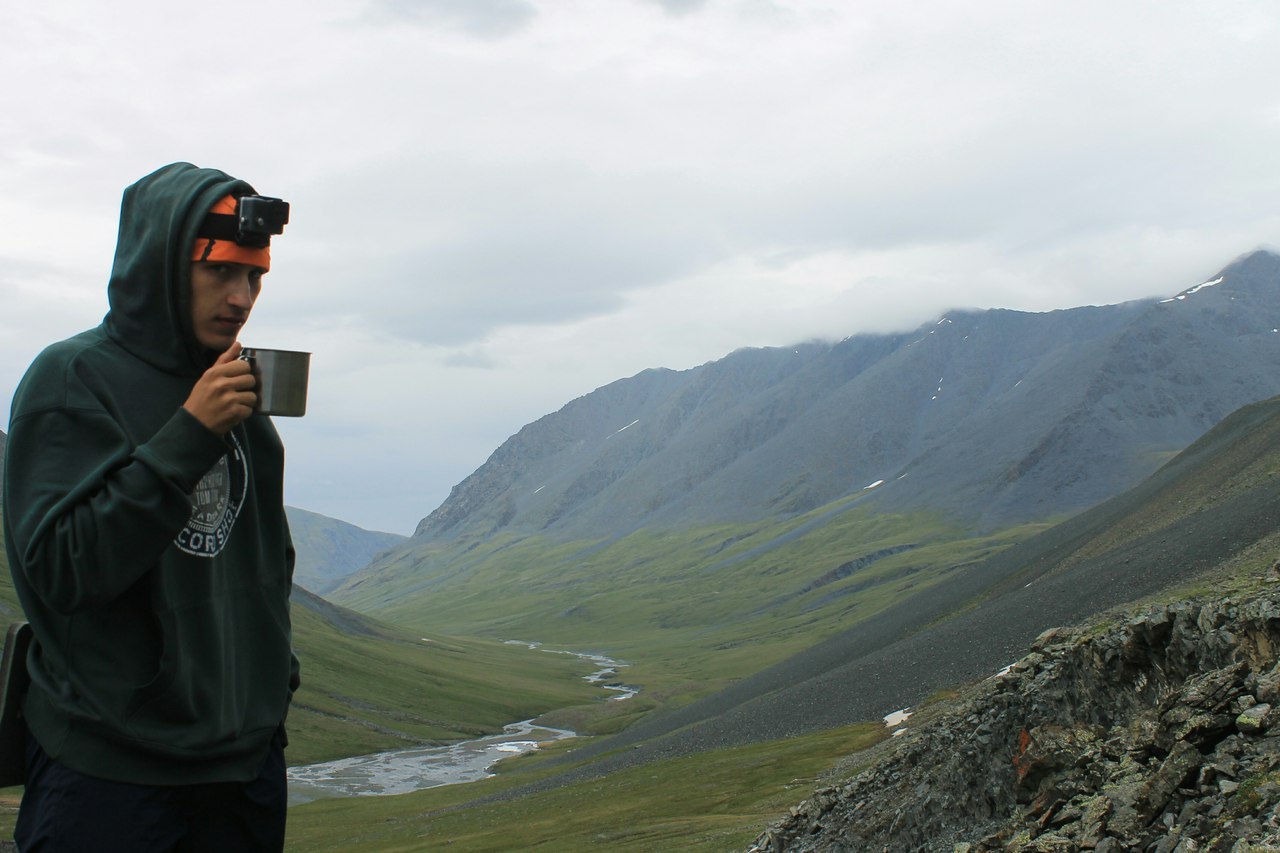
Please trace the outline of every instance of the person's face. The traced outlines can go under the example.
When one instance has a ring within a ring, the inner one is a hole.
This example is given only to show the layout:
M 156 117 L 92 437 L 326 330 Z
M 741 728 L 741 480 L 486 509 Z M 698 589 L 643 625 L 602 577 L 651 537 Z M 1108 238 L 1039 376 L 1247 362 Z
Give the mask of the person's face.
M 244 264 L 218 261 L 210 262 L 195 261 L 191 265 L 191 296 L 192 326 L 198 343 L 219 354 L 229 348 L 247 320 L 261 289 L 261 280 L 264 272 L 261 268 Z

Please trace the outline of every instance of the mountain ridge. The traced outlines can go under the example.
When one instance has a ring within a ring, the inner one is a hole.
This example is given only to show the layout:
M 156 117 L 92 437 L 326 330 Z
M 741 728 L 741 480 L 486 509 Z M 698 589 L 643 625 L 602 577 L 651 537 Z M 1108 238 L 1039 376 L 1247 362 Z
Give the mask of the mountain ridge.
M 340 585 L 346 578 L 366 565 L 379 554 L 390 549 L 407 538 L 398 534 L 366 530 L 343 521 L 292 506 L 285 507 L 296 556 L 294 582 L 312 592 L 321 595 Z
M 931 505 L 985 529 L 1081 510 L 1138 481 L 1236 407 L 1279 392 L 1280 256 L 1260 250 L 1241 257 L 1210 279 L 1172 297 L 1032 314 L 1001 309 L 953 312 L 910 333 L 854 336 L 835 343 L 740 351 L 688 371 L 651 369 L 602 387 L 523 427 L 419 523 L 410 544 L 511 531 L 562 537 L 803 512 L 879 481 L 886 486 L 872 499 L 894 509 Z

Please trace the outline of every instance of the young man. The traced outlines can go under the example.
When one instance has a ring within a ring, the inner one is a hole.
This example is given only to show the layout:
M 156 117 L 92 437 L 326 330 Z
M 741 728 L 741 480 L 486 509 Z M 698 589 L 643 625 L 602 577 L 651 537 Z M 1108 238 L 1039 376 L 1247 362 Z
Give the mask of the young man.
M 4 470 L 4 526 L 10 569 L 34 636 L 28 662 L 32 683 L 23 708 L 29 730 L 27 783 L 15 834 L 21 850 L 280 850 L 287 800 L 283 758 L 284 718 L 298 682 L 288 605 L 294 558 L 282 501 L 283 448 L 269 418 L 253 415 L 255 382 L 237 342 L 269 267 L 269 238 L 287 222 L 287 205 L 221 172 L 179 162 L 161 169 L 125 189 L 107 313 L 100 326 L 48 347 L 32 364 L 14 396 Z

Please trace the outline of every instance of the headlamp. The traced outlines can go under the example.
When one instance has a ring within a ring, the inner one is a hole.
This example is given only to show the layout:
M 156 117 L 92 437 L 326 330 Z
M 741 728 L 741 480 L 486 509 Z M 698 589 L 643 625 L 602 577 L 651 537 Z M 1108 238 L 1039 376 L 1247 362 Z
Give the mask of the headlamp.
M 252 195 L 246 195 L 237 199 L 234 213 L 208 213 L 197 233 L 196 237 L 231 241 L 240 246 L 251 248 L 264 248 L 269 245 L 271 236 L 281 234 L 289 219 L 289 203 L 277 198 Z

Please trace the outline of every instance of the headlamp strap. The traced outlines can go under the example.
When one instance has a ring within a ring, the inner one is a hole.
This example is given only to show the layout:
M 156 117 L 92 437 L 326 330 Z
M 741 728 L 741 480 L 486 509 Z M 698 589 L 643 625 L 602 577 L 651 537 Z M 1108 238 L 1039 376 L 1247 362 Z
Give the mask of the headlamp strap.
M 208 238 L 235 242 L 239 235 L 238 216 L 230 214 L 208 213 L 196 234 L 197 238 Z

